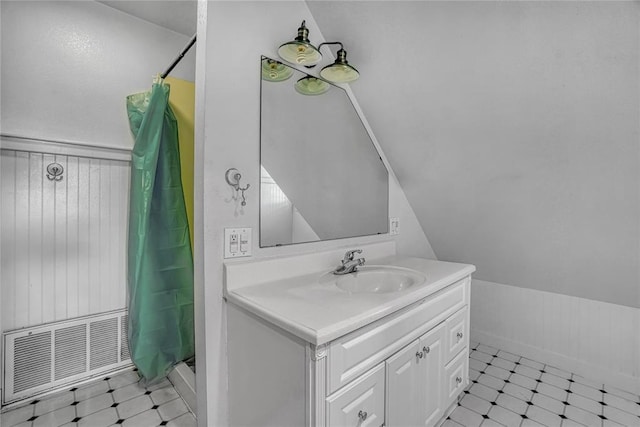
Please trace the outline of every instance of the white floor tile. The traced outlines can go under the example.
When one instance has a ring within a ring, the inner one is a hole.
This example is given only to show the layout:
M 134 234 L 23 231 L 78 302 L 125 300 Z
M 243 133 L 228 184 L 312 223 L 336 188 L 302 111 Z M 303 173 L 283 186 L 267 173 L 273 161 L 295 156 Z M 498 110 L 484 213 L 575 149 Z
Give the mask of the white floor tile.
M 147 410 L 152 408 L 154 404 L 151 399 L 148 395 L 143 394 L 132 399 L 123 402 L 118 404 L 116 408 L 118 415 L 120 419 L 127 419 L 132 417 Z
M 517 355 L 500 350 L 497 355 L 500 358 L 513 362 L 519 362 L 519 361 L 521 357 Z
M 158 407 L 157 410 L 163 421 L 168 421 L 174 419 L 190 411 L 189 410 L 184 402 L 181 398 L 178 398 L 163 404 Z
M 574 406 L 566 406 L 564 415 L 568 418 L 572 420 L 587 426 L 600 426 L 602 423 L 602 419 L 597 415 Z
M 481 427 L 503 427 L 502 425 L 491 419 L 484 419 L 483 423 L 482 421 Z
M 476 348 L 476 350 L 480 351 L 489 355 L 494 356 L 498 353 L 499 350 L 493 347 L 488 346 L 483 344 L 479 344 Z
M 533 392 L 529 389 L 527 389 L 515 384 L 509 383 L 503 388 L 503 392 L 517 398 L 526 402 L 531 400 L 533 396 Z
M 86 416 L 111 406 L 114 402 L 112 397 L 110 393 L 105 393 L 81 402 L 76 406 L 76 410 L 78 417 L 86 417 Z
M 159 425 L 162 421 L 157 411 L 152 409 L 146 411 L 124 421 L 123 426 L 126 427 L 154 427 Z
M 603 398 L 603 393 L 598 389 L 582 384 L 576 382 L 572 382 L 570 386 L 570 390 L 574 393 L 588 398 L 596 401 L 601 402 Z
M 139 378 L 138 373 L 132 370 L 128 370 L 113 376 L 109 378 L 108 382 L 111 389 L 118 389 L 131 384 L 139 382 Z
M 511 374 L 510 372 L 504 369 L 493 366 L 489 366 L 485 369 L 485 373 L 501 379 L 504 380 L 508 379 Z
M 517 366 L 516 367 L 515 372 L 533 379 L 535 380 L 540 379 L 541 375 L 541 374 L 540 370 L 521 364 Z
M 635 402 L 640 402 L 640 396 L 617 388 L 605 385 L 603 386 L 604 390 L 611 394 L 615 395 L 624 399 L 629 400 Z
M 629 413 L 625 411 L 619 409 L 612 406 L 605 406 L 603 409 L 603 413 L 606 418 L 626 426 L 640 426 L 640 418 Z
M 517 373 L 510 375 L 509 380 L 510 382 L 520 386 L 528 389 L 533 390 L 537 387 L 538 383 L 537 381 L 529 377 Z
M 480 372 L 484 371 L 487 367 L 487 363 L 478 360 L 470 357 L 469 362 L 469 367 L 474 370 Z
M 544 426 L 551 427 L 561 427 L 562 420 L 560 416 L 549 411 L 545 409 L 534 405 L 529 407 L 526 414 L 528 418 L 537 422 Z
M 540 393 L 551 397 L 560 401 L 566 401 L 568 393 L 564 390 L 552 385 L 544 383 L 538 383 L 536 390 Z
M 476 381 L 481 375 L 477 370 L 470 368 L 469 369 L 469 380 L 472 381 Z
M 492 361 L 494 357 L 481 351 L 475 350 L 470 353 L 470 358 L 473 359 L 486 363 L 490 363 Z
M 544 369 L 545 371 L 549 373 L 565 379 L 571 379 L 572 375 L 572 374 L 566 371 L 547 365 L 546 365 Z
M 197 427 L 196 419 L 191 413 L 187 413 L 171 421 L 167 425 L 167 427 Z M 457 427 L 460 425 L 456 423 L 450 427 Z M 446 425 L 443 423 L 443 427 Z
M 609 393 L 605 393 L 603 398 L 605 403 L 610 406 L 617 408 L 636 416 L 640 417 L 640 405 L 636 403 Z
M 597 415 L 601 415 L 603 406 L 598 402 L 575 393 L 569 393 L 567 401 L 572 405 L 590 412 Z
M 515 413 L 520 415 L 524 415 L 529 406 L 526 402 L 522 400 L 507 394 L 500 394 L 496 401 L 496 403 L 504 408 L 509 410 Z
M 69 405 L 75 400 L 74 392 L 67 391 L 60 394 L 57 394 L 51 397 L 44 398 L 35 405 L 35 410 L 34 415 L 38 416 L 46 413 L 51 412 Z
M 134 383 L 124 386 L 113 391 L 113 400 L 117 403 L 123 402 L 144 394 L 147 390 L 143 387 L 137 383 Z
M 448 420 L 445 420 L 441 427 L 465 427 L 460 424 L 450 419 L 446 419 Z
M 569 389 L 571 383 L 567 380 L 551 374 L 547 373 L 543 373 L 540 378 L 543 383 L 549 384 L 559 388 L 565 390 Z
M 540 393 L 535 393 L 531 401 L 537 406 L 541 407 L 550 411 L 557 414 L 563 414 L 565 406 L 562 402 L 558 400 Z
M 603 384 L 583 377 L 575 374 L 573 374 L 572 379 L 577 383 L 585 385 L 599 390 L 603 389 Z
M 73 420 L 76 416 L 75 406 L 67 406 L 51 412 L 46 413 L 43 415 L 38 416 L 38 418 L 33 421 L 33 427 L 44 427 L 59 426 L 63 424 L 67 423 Z
M 522 357 L 519 361 L 520 364 L 527 366 L 539 371 L 543 369 L 544 368 L 544 364 L 527 358 Z
M 522 420 L 522 416 L 501 406 L 493 406 L 488 414 L 490 418 L 505 426 L 518 426 Z
M 1 414 L 0 419 L 0 425 L 3 427 L 11 427 L 23 422 L 29 419 L 34 415 L 34 411 L 35 405 L 30 404 L 23 407 L 17 408 Z
M 497 357 L 492 360 L 491 364 L 494 366 L 504 369 L 508 371 L 512 371 L 515 370 L 516 364 L 513 362 Z
M 109 390 L 109 386 L 108 381 L 101 380 L 99 381 L 93 382 L 78 388 L 74 391 L 76 401 L 86 400 L 90 398 L 104 393 Z
M 564 427 L 585 427 L 585 425 L 577 422 L 567 418 L 565 419 L 563 419 L 561 426 Z
M 476 396 L 472 394 L 466 394 L 459 403 L 461 406 L 471 410 L 479 414 L 484 415 L 488 413 L 492 405 L 487 401 Z
M 153 392 L 150 394 L 152 400 L 156 405 L 160 405 L 174 399 L 178 398 L 179 396 L 175 389 L 171 388 L 163 388 L 165 389 L 160 389 Z
M 466 427 L 479 427 L 484 419 L 482 416 L 464 407 L 458 406 L 452 413 L 450 416 L 451 419 Z
M 498 396 L 498 391 L 492 389 L 482 384 L 476 383 L 469 388 L 469 392 L 487 401 L 491 402 L 496 400 Z
M 484 385 L 492 389 L 497 390 L 502 390 L 506 384 L 504 380 L 495 377 L 491 375 L 485 374 L 481 374 L 483 375 L 479 375 L 476 381 L 479 383 Z
M 110 407 L 94 413 L 86 417 L 81 418 L 78 422 L 78 427 L 104 427 L 109 426 L 115 423 L 119 419 L 115 408 Z

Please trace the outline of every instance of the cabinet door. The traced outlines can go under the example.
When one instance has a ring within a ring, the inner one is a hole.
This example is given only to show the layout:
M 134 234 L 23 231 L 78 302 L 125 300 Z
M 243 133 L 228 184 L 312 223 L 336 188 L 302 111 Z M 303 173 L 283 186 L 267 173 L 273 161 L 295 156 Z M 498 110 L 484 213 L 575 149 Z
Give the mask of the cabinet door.
M 445 332 L 445 324 L 441 324 L 424 335 L 419 339 L 419 351 L 423 357 L 418 359 L 419 376 L 422 382 L 422 386 L 421 401 L 417 407 L 420 408 L 419 421 L 417 425 L 424 426 L 433 426 L 439 421 L 444 412 L 443 403 L 443 372 L 445 364 L 444 358 L 445 354 L 444 344 Z
M 413 427 L 417 425 L 418 421 L 421 387 L 421 379 L 418 374 L 419 351 L 419 340 L 416 340 L 386 360 L 386 403 L 387 425 L 390 427 Z

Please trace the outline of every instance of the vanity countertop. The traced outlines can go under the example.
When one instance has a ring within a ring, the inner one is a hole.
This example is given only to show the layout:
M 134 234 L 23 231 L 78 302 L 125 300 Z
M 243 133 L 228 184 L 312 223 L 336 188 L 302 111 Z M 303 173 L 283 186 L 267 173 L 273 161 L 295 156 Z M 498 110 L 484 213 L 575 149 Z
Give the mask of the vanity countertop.
M 416 302 L 475 272 L 475 266 L 471 265 L 416 258 L 394 256 L 370 261 L 366 265 L 388 265 L 416 270 L 426 275 L 426 280 L 423 284 L 413 286 L 403 291 L 386 293 L 349 293 L 332 284 L 322 283 L 319 279 L 324 273 L 316 273 L 267 282 L 228 290 L 224 288 L 227 301 L 239 306 L 302 339 L 315 345 L 324 344 Z

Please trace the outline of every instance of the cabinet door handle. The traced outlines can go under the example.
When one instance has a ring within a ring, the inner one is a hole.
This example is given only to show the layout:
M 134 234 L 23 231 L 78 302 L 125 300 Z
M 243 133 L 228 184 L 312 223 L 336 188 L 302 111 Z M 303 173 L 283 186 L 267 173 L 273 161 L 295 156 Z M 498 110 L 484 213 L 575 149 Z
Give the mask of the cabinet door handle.
M 366 419 L 368 415 L 366 411 L 364 411 L 360 410 L 358 414 L 359 419 L 362 421 L 366 420 Z
M 456 334 L 458 341 L 462 339 L 463 337 L 463 333 L 461 332 L 459 332 Z
M 462 378 L 459 376 L 457 376 L 456 379 L 456 383 L 458 384 L 462 383 Z
M 429 354 L 430 352 L 430 347 L 426 346 L 424 348 L 423 346 L 423 351 L 425 354 Z
M 420 359 L 424 357 L 424 353 L 422 352 L 416 352 L 416 356 L 419 360 Z

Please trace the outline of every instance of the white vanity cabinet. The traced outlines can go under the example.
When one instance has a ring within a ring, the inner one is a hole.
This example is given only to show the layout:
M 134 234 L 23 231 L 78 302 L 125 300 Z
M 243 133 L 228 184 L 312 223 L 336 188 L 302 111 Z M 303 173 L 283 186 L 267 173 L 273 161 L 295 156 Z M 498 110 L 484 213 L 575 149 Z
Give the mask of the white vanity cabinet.
M 329 427 L 348 426 L 359 427 L 370 426 L 407 427 L 437 425 L 453 406 L 468 382 L 468 349 L 470 276 L 467 275 L 400 309 L 328 342 L 315 344 L 277 326 L 253 311 L 230 303 L 228 309 L 229 409 L 231 426 L 304 426 Z
M 347 291 L 330 273 L 336 261 L 342 259 L 345 251 L 340 249 L 292 256 L 225 264 L 225 291 L 227 318 L 227 358 L 229 425 L 233 427 L 380 427 L 438 426 L 455 406 L 456 401 L 468 383 L 470 276 L 476 270 L 473 265 L 399 256 L 395 254 L 395 242 L 380 242 L 362 247 L 372 271 L 389 271 L 419 280 L 399 291 Z M 352 279 L 371 280 L 365 274 Z

